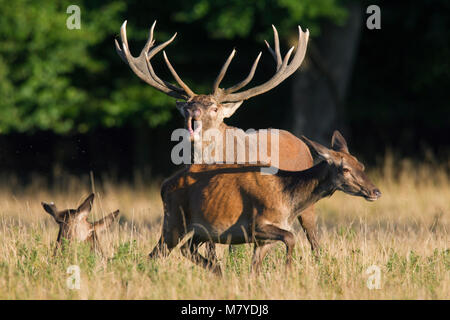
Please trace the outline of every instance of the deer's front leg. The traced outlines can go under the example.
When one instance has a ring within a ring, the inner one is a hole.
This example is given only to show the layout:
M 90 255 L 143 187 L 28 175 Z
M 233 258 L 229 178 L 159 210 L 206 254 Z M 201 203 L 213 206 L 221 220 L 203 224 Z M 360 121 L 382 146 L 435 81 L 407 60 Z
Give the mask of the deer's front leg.
M 310 206 L 301 213 L 298 218 L 301 225 L 304 231 L 306 232 L 307 238 L 311 246 L 311 248 L 313 252 L 317 252 L 320 248 L 317 235 L 316 220 L 315 212 L 313 206 Z
M 198 248 L 201 243 L 195 237 L 188 241 L 181 247 L 181 251 L 184 256 L 188 258 L 193 262 L 201 266 L 206 269 L 210 270 L 216 274 L 220 276 L 223 274 L 217 260 L 215 259 L 209 259 L 204 257 L 198 252 Z
M 283 242 L 286 246 L 286 267 L 290 267 L 292 260 L 292 254 L 295 243 L 295 238 L 292 232 L 282 229 L 273 225 L 267 224 L 268 225 L 256 226 L 255 231 L 255 240 L 278 240 Z

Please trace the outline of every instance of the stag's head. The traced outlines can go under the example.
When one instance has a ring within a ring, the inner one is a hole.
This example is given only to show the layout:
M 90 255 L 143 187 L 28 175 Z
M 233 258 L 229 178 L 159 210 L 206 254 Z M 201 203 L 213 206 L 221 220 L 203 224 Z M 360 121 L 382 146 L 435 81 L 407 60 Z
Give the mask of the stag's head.
M 375 201 L 381 196 L 381 192 L 369 179 L 364 172 L 365 168 L 363 164 L 357 160 L 357 158 L 350 154 L 348 148 L 346 140 L 339 131 L 335 131 L 332 137 L 331 146 L 331 150 L 318 143 L 310 140 L 302 135 L 302 140 L 307 144 L 311 151 L 324 160 L 327 161 L 330 166 L 330 175 L 329 177 L 334 188 L 342 191 L 348 194 L 362 197 L 369 201 Z
M 119 215 L 119 210 L 116 211 L 93 223 L 87 221 L 87 218 L 92 208 L 94 198 L 94 194 L 90 194 L 77 209 L 72 209 L 58 210 L 54 203 L 46 203 L 42 202 L 42 206 L 47 213 L 51 215 L 59 226 L 59 231 L 58 242 L 62 242 L 62 237 L 70 241 L 74 240 L 78 241 L 93 240 L 96 238 L 96 233 L 105 230 L 115 219 Z
M 276 72 L 267 82 L 252 88 L 238 92 L 252 80 L 262 53 L 260 52 L 254 62 L 247 77 L 235 85 L 226 89 L 219 87 L 236 52 L 234 49 L 222 67 L 220 72 L 213 84 L 212 93 L 205 95 L 197 95 L 183 82 L 169 61 L 164 50 L 163 55 L 167 66 L 176 81 L 178 86 L 159 78 L 156 74 L 151 63 L 152 57 L 169 45 L 175 38 L 176 34 L 164 43 L 156 45 L 153 36 L 156 20 L 151 28 L 149 39 L 138 57 L 132 56 L 129 49 L 126 33 L 126 20 L 121 28 L 121 34 L 122 46 L 115 39 L 116 50 L 124 62 L 128 64 L 136 75 L 151 86 L 181 101 L 177 101 L 177 108 L 185 119 L 185 126 L 189 131 L 192 138 L 202 130 L 207 130 L 212 128 L 219 129 L 223 123 L 223 119 L 230 117 L 246 99 L 262 94 L 274 88 L 296 71 L 301 64 L 305 56 L 309 34 L 308 29 L 304 33 L 299 26 L 298 48 L 293 58 L 289 61 L 294 48 L 293 46 L 283 58 L 280 52 L 280 45 L 277 31 L 274 25 L 274 51 L 266 41 L 268 49 L 276 61 Z

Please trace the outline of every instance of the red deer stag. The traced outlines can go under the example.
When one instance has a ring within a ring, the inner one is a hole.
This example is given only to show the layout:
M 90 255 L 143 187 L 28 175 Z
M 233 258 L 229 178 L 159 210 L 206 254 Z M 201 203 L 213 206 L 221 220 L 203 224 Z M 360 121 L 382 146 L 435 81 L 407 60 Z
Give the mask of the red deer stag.
M 303 32 L 298 26 L 299 34 L 297 51 L 289 63 L 294 47 L 292 47 L 283 58 L 280 52 L 280 43 L 277 30 L 273 25 L 274 37 L 274 49 L 266 42 L 268 48 L 276 62 L 276 72 L 267 82 L 241 92 L 237 92 L 249 83 L 252 79 L 261 56 L 260 52 L 253 64 L 247 77 L 242 81 L 227 89 L 220 88 L 220 84 L 235 54 L 234 49 L 223 66 L 213 85 L 213 93 L 206 95 L 197 95 L 182 81 L 164 53 L 164 57 L 166 64 L 179 86 L 173 84 L 159 78 L 156 74 L 150 60 L 173 41 L 176 35 L 163 43 L 156 46 L 153 34 L 156 22 L 152 25 L 148 40 L 138 57 L 132 56 L 128 45 L 125 21 L 121 28 L 121 47 L 116 39 L 115 41 L 116 49 L 119 55 L 138 77 L 154 88 L 173 97 L 185 101 L 176 103 L 178 109 L 185 118 L 185 126 L 190 131 L 192 141 L 195 135 L 202 136 L 203 132 L 213 129 L 218 130 L 223 138 L 226 139 L 226 131 L 236 129 L 225 124 L 224 119 L 233 115 L 243 101 L 266 92 L 274 88 L 295 72 L 300 66 L 305 56 L 310 31 Z M 273 164 L 282 170 L 299 171 L 312 167 L 313 161 L 309 149 L 302 141 L 292 134 L 283 130 L 279 130 L 278 139 L 278 164 Z M 316 234 L 316 220 L 313 206 L 304 209 L 299 219 L 313 250 L 319 247 Z M 226 143 L 222 140 L 214 141 L 216 150 L 223 149 L 222 158 L 227 160 Z M 248 145 L 248 137 L 242 132 L 235 130 L 241 137 L 240 141 L 244 140 Z M 267 150 L 272 150 L 270 134 L 267 143 Z M 202 147 L 206 148 L 211 141 L 202 141 Z M 203 150 L 195 150 L 196 146 L 194 142 L 194 154 Z M 214 163 L 206 159 L 202 159 L 207 163 Z M 197 125 L 194 131 L 194 120 Z
M 323 198 L 331 195 L 337 190 L 372 201 L 377 200 L 382 194 L 367 177 L 364 172 L 364 167 L 348 150 L 346 141 L 339 132 L 335 131 L 332 138 L 331 150 L 302 136 L 302 139 L 323 161 L 309 169 L 301 171 L 291 171 L 279 170 L 275 175 L 261 175 L 259 166 L 241 165 L 193 165 L 184 172 L 180 172 L 163 183 L 161 191 L 164 204 L 164 217 L 162 234 L 160 239 L 150 256 L 167 255 L 188 233 L 192 233 L 192 238 L 181 246 L 182 253 L 196 263 L 221 274 L 220 268 L 216 260 L 204 258 L 196 249 L 204 242 L 239 244 L 246 243 L 256 243 L 251 268 L 257 272 L 267 251 L 273 242 L 278 240 L 283 242 L 287 249 L 286 264 L 290 265 L 295 240 L 290 227 L 301 211 Z
M 57 239 L 57 248 L 61 247 L 63 239 L 67 239 L 69 241 L 77 241 L 81 242 L 86 241 L 90 243 L 93 249 L 102 252 L 98 240 L 98 233 L 106 229 L 115 219 L 119 214 L 119 210 L 116 211 L 95 222 L 91 223 L 86 220 L 91 210 L 94 198 L 94 194 L 90 194 L 77 209 L 69 209 L 58 211 L 54 203 L 42 203 L 44 210 L 51 215 L 59 226 L 59 231 Z

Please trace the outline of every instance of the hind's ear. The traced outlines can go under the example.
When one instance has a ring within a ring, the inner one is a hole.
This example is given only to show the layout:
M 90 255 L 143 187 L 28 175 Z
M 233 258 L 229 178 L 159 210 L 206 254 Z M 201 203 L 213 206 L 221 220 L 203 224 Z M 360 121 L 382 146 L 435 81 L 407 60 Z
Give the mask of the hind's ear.
M 340 152 L 349 153 L 349 152 L 346 140 L 338 130 L 335 130 L 332 137 L 331 146 L 333 150 Z
M 330 150 L 324 146 L 319 143 L 310 140 L 304 136 L 301 136 L 301 138 L 309 148 L 311 152 L 312 153 L 320 157 L 329 162 L 331 162 L 331 157 Z
M 94 199 L 94 195 L 93 193 L 89 195 L 84 201 L 77 209 L 77 215 L 79 215 L 82 217 L 87 216 L 90 212 L 91 211 Z

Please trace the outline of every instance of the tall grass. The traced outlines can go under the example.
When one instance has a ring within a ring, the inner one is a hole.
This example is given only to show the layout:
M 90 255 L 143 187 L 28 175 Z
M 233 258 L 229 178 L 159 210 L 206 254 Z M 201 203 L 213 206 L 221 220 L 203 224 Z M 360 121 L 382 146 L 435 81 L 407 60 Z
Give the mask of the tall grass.
M 52 254 L 57 234 L 57 225 L 41 206 L 40 201 L 54 201 L 59 208 L 76 207 L 92 189 L 89 177 L 65 177 L 51 189 L 37 176 L 29 186 L 24 187 L 4 179 L 0 189 L 0 298 L 5 299 L 232 299 L 450 299 L 450 266 L 449 241 L 450 183 L 448 165 L 426 164 L 417 165 L 408 160 L 396 161 L 388 156 L 382 166 L 368 173 L 383 193 L 382 199 L 374 203 L 340 193 L 319 202 L 316 207 L 322 250 L 316 260 L 312 255 L 306 238 L 298 225 L 297 242 L 293 269 L 287 272 L 284 267 L 284 247 L 280 244 L 266 257 L 261 273 L 255 276 L 250 273 L 252 245 L 243 245 L 229 254 L 225 246 L 217 246 L 225 277 L 220 278 L 194 265 L 175 250 L 169 258 L 151 261 L 146 258 L 159 237 L 162 213 L 158 182 L 148 185 L 138 181 L 130 185 L 118 183 L 105 179 L 95 185 L 97 196 L 90 219 L 96 219 L 116 209 L 121 211 L 120 225 L 105 232 L 100 239 L 105 256 L 94 255 L 85 244 L 73 244 L 63 253 Z M 79 290 L 71 290 L 66 286 L 69 265 L 78 265 L 81 270 L 81 286 Z M 369 276 L 366 271 L 371 264 L 379 267 L 381 272 L 381 288 L 370 290 L 366 283 Z

